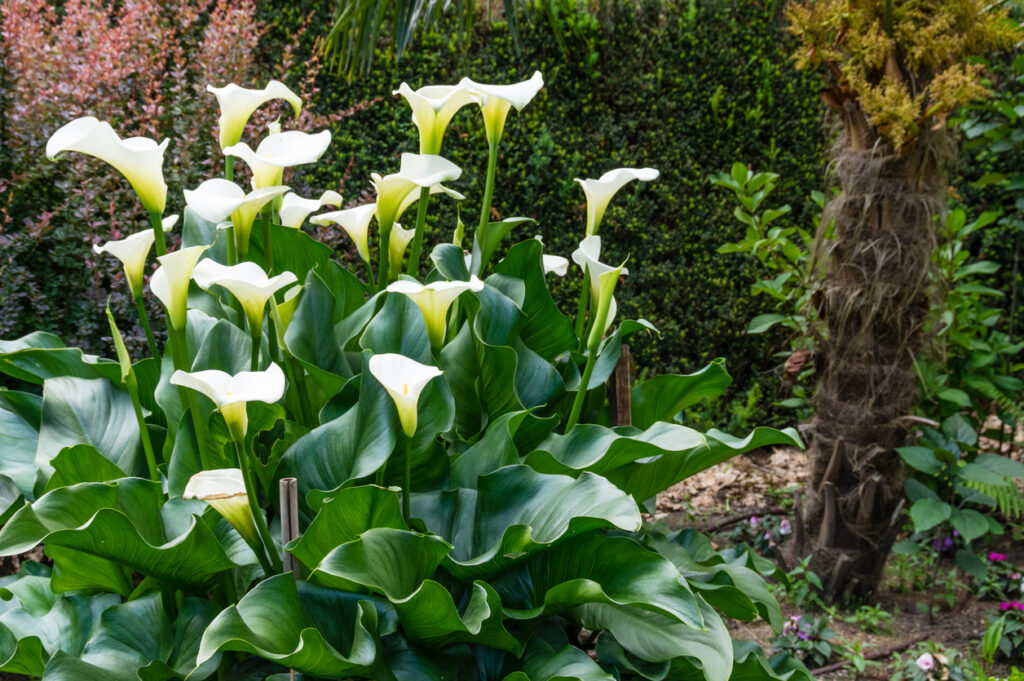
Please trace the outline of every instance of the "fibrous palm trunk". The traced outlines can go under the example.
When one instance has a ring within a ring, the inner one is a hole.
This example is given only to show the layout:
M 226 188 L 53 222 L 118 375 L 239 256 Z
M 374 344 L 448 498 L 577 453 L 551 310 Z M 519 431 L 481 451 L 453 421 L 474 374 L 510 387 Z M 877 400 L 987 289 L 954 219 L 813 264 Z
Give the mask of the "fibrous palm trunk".
M 937 217 L 945 210 L 946 170 L 951 141 L 944 130 L 928 132 L 899 151 L 892 149 L 866 121 L 856 101 L 846 102 L 840 140 L 834 152 L 833 169 L 842 192 L 827 205 L 814 247 L 814 272 L 818 287 L 812 299 L 823 327 L 816 354 L 817 382 L 815 416 L 807 428 L 811 476 L 805 494 L 795 551 L 799 557 L 813 552 L 812 569 L 820 575 L 830 596 L 840 599 L 871 594 L 879 583 L 881 571 L 900 526 L 904 470 L 895 448 L 908 444 L 912 423 L 908 417 L 916 392 L 914 361 L 926 341 L 925 321 L 933 301 L 930 272 Z

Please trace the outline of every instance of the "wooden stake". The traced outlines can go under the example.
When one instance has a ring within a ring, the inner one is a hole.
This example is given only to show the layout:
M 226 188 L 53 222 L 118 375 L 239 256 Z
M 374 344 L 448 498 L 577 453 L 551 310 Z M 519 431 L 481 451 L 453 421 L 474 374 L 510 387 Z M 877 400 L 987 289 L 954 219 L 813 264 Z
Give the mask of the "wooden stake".
M 610 419 L 612 426 L 631 425 L 631 356 L 629 344 L 622 344 L 619 359 L 611 378 L 609 389 Z
M 279 481 L 279 492 L 281 515 L 282 546 L 286 545 L 299 536 L 297 482 L 296 478 L 284 478 Z M 286 571 L 291 571 L 296 578 L 300 577 L 299 567 L 298 563 L 290 553 L 284 550 L 284 567 Z

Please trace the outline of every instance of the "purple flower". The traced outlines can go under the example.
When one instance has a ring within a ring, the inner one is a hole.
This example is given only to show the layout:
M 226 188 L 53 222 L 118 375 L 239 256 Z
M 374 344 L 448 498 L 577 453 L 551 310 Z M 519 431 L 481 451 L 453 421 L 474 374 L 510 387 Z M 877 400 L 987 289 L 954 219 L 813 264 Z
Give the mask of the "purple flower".
M 933 669 L 935 665 L 934 657 L 929 653 L 925 653 L 917 658 L 916 663 L 917 667 L 922 671 L 927 672 Z
M 953 546 L 953 539 L 948 536 L 944 538 L 942 548 L 943 551 L 949 551 Z
M 792 533 L 792 529 L 789 519 L 784 519 L 780 521 L 779 531 L 781 535 L 788 535 Z
M 988 555 L 988 560 L 992 562 L 998 562 L 1005 561 L 1008 557 L 1007 555 L 995 552 L 990 552 Z
M 798 631 L 797 632 L 797 636 L 802 640 L 809 640 L 810 636 L 804 631 L 800 630 Z
M 772 536 L 770 532 L 766 532 L 764 536 L 764 540 L 770 542 L 772 541 Z
M 1018 601 L 1002 602 L 999 607 L 1001 611 L 1015 610 L 1024 611 L 1024 603 Z
M 756 529 L 759 525 L 760 522 L 758 517 L 753 515 L 750 519 L 750 527 Z

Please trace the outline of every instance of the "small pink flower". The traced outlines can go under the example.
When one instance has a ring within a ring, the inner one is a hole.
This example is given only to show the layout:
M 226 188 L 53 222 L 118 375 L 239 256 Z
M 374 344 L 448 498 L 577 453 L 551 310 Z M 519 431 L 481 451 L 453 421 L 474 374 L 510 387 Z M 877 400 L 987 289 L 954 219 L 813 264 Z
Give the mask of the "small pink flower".
M 1006 560 L 1008 557 L 1007 555 L 995 552 L 989 552 L 988 557 L 989 561 L 994 562 L 998 562 Z
M 769 542 L 772 541 L 772 536 L 770 532 L 766 532 L 764 536 L 764 539 Z
M 1014 601 L 1004 602 L 1000 604 L 1000 610 L 1002 611 L 1015 610 L 1024 611 L 1024 602 Z
M 925 653 L 917 658 L 916 663 L 917 667 L 923 671 L 927 672 L 933 669 L 935 665 L 934 657 L 929 653 Z
M 781 535 L 788 535 L 792 533 L 792 529 L 790 521 L 788 519 L 784 519 L 780 522 L 779 531 Z
M 750 527 L 752 528 L 756 528 L 758 527 L 760 522 L 758 517 L 753 515 L 750 519 Z
M 1011 573 L 1010 578 L 1012 580 L 1017 580 L 1021 579 L 1021 573 L 1017 572 L 1013 572 L 1015 573 Z

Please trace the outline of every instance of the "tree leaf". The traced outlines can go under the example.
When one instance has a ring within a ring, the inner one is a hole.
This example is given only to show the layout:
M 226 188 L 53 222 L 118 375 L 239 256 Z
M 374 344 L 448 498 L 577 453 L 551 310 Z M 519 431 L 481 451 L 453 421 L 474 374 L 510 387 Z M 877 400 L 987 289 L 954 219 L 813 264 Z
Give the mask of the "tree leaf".
M 707 398 L 720 395 L 731 382 L 731 378 L 725 369 L 725 360 L 717 359 L 696 373 L 685 375 L 665 375 L 654 377 L 631 389 L 631 417 L 632 425 L 641 429 L 646 429 L 658 421 L 672 421 L 673 417 L 681 411 Z

